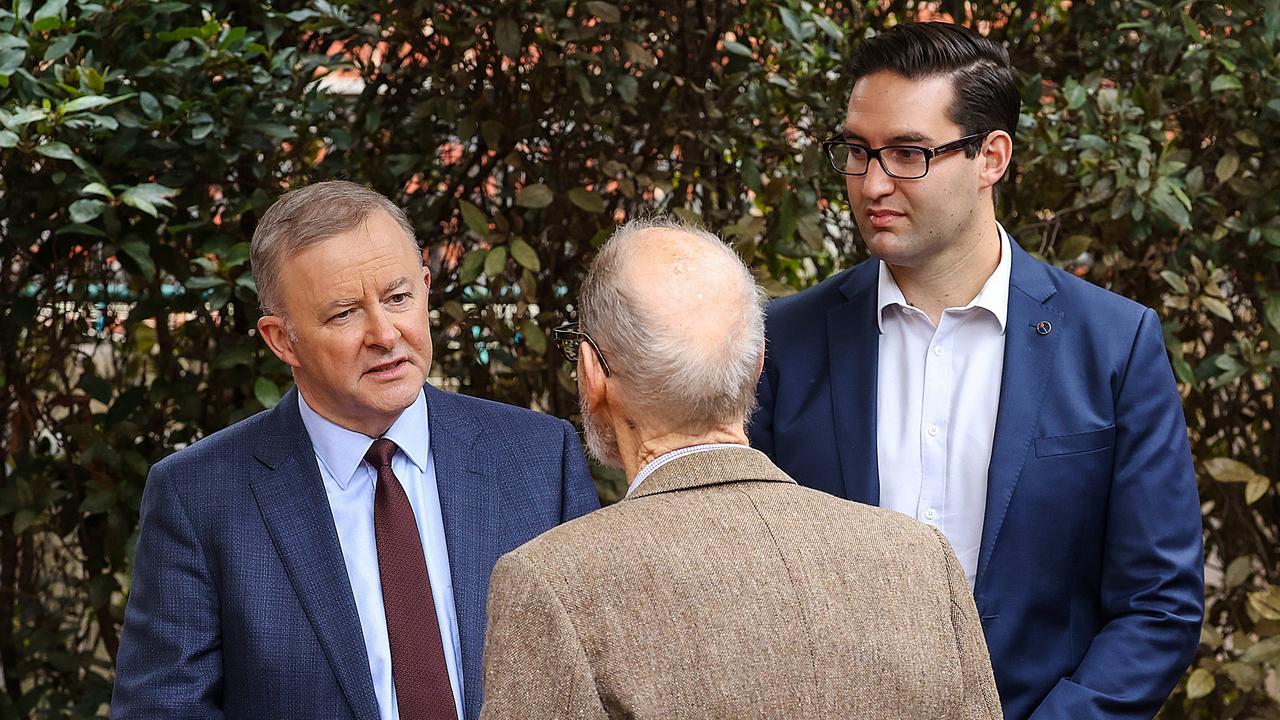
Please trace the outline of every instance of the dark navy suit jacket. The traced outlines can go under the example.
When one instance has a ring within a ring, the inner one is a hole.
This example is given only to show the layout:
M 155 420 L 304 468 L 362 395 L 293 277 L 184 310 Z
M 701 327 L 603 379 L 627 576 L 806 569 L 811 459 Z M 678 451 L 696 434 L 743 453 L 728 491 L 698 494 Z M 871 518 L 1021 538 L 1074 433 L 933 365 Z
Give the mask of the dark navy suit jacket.
M 314 451 L 300 418 L 295 388 L 273 408 L 212 435 L 156 464 L 150 473 L 143 498 L 135 568 L 118 657 L 112 718 L 326 718 L 378 719 L 378 710 L 356 607 Z M 482 655 L 489 578 L 496 559 L 544 531 L 599 506 L 577 436 L 566 422 L 526 410 L 426 387 L 431 451 L 434 459 L 461 640 L 465 717 L 477 718 L 482 702 Z
M 1194 656 L 1203 612 L 1202 533 L 1197 490 L 1181 406 L 1155 312 L 1035 260 L 1014 243 L 1003 371 L 975 593 L 1005 713 L 1009 719 L 1151 718 Z M 760 406 L 750 429 L 751 441 L 800 483 L 873 506 L 879 502 L 876 418 L 878 328 L 876 320 L 878 263 L 874 259 L 832 277 L 813 288 L 770 304 L 767 316 L 768 351 L 758 393 Z

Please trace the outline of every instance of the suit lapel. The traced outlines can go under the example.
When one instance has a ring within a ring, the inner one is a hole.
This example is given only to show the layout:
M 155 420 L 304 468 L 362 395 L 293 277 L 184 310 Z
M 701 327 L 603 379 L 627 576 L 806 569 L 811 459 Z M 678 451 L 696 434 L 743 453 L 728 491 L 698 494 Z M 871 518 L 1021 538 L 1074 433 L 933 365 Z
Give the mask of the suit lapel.
M 837 447 L 847 499 L 873 505 L 879 505 L 879 488 L 876 432 L 876 402 L 879 329 L 876 319 L 878 261 L 873 259 L 854 268 L 840 288 L 847 301 L 830 309 L 827 314 L 827 328 L 830 380 Z
M 462 656 L 465 713 L 469 718 L 478 715 L 481 697 L 482 653 L 486 612 L 489 562 L 485 553 L 498 529 L 499 487 L 485 472 L 484 460 L 474 448 L 482 430 L 468 411 L 458 406 L 458 400 L 448 393 L 426 386 L 430 443 L 447 546 Z
M 316 634 L 355 717 L 361 720 L 377 720 L 378 708 L 359 619 L 334 522 L 312 446 L 300 417 L 296 388 L 289 391 L 274 408 L 254 454 L 267 467 L 250 479 L 251 488 L 287 575 Z
M 979 559 L 975 583 L 980 609 L 985 598 L 981 590 L 1004 519 L 1036 433 L 1040 411 L 1052 378 L 1053 360 L 1063 332 L 1063 314 L 1046 302 L 1057 292 L 1048 268 L 1031 257 L 1012 241 L 1012 262 L 1004 357 L 999 404 L 988 476 L 987 497 Z M 1052 324 L 1047 333 L 1036 329 L 1043 320 Z

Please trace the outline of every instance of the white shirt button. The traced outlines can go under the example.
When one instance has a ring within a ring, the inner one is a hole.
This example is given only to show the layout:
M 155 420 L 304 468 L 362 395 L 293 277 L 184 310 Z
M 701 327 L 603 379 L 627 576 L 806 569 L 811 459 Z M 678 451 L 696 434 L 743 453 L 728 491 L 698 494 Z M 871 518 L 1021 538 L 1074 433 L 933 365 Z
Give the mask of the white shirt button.
M 935 356 L 941 357 L 943 354 L 943 348 L 940 346 L 936 346 L 933 351 Z
M 930 425 L 927 429 L 927 433 L 932 437 L 936 437 L 939 431 L 938 427 L 935 425 Z
M 925 511 L 924 516 L 927 520 L 933 520 L 937 517 L 937 513 L 935 509 L 930 508 Z

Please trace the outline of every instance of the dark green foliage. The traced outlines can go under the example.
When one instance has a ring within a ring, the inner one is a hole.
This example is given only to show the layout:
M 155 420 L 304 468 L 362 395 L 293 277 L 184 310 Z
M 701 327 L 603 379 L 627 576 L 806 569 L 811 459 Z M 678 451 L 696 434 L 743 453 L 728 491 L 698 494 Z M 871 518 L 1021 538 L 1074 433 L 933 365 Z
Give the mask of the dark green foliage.
M 848 90 L 840 60 L 865 32 L 929 12 L 927 3 L 696 2 L 346 3 L 144 2 L 17 2 L 0 11 L 0 435 L 5 450 L 0 469 L 0 716 L 81 717 L 104 715 L 147 466 L 175 449 L 274 403 L 288 383 L 288 372 L 255 338 L 256 298 L 247 265 L 247 242 L 258 216 L 285 187 L 342 176 L 372 185 L 404 206 L 431 254 L 437 374 L 460 390 L 570 416 L 576 404 L 572 380 L 547 337 L 566 317 L 590 252 L 620 220 L 660 210 L 698 219 L 730 238 L 775 295 L 807 285 L 862 257 L 840 180 L 822 161 L 816 143 L 840 123 Z M 1262 3 L 983 3 L 973 22 L 1007 44 L 1025 83 L 1015 171 L 1002 191 L 1000 217 L 1025 247 L 1159 310 L 1182 389 L 1202 482 L 1211 580 L 1203 652 L 1165 711 L 1167 717 L 1278 717 L 1274 676 L 1280 661 L 1280 438 L 1276 385 L 1280 375 L 1280 145 L 1279 1 Z M 618 478 L 601 473 L 602 495 L 616 499 Z

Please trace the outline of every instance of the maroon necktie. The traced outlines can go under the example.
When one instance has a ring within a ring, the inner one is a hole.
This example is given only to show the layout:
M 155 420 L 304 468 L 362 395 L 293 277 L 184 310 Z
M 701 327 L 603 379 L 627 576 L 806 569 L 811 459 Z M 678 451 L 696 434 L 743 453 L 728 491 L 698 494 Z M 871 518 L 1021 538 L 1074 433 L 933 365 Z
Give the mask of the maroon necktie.
M 414 513 L 406 493 L 392 471 L 391 461 L 398 448 L 393 441 L 379 437 L 370 447 L 364 458 L 378 471 L 374 505 L 374 526 L 384 608 L 391 655 L 393 681 L 401 720 L 457 720 L 456 710 L 423 550 Z

